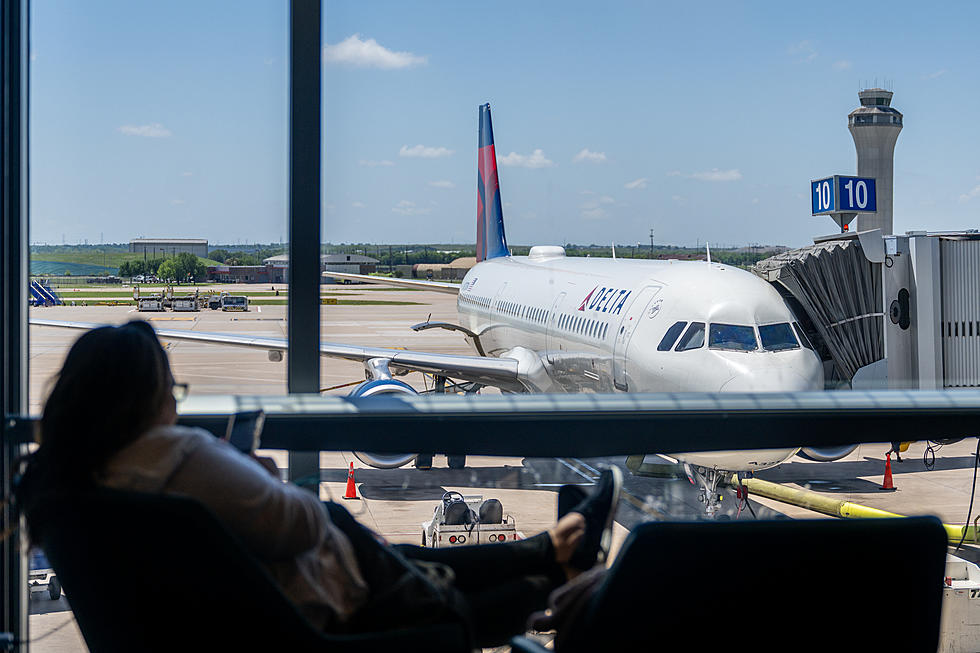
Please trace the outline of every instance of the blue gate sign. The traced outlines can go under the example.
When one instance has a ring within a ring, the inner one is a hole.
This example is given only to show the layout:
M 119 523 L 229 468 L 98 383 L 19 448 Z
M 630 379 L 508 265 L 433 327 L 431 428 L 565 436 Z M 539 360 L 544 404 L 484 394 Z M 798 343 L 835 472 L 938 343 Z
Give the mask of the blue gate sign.
M 867 213 L 876 212 L 876 187 L 874 178 L 865 178 L 846 176 L 835 176 L 837 182 L 838 210 L 844 212 L 850 212 Z
M 811 182 L 811 202 L 813 215 L 840 213 L 871 213 L 876 212 L 876 187 L 874 178 L 866 178 L 837 175 Z

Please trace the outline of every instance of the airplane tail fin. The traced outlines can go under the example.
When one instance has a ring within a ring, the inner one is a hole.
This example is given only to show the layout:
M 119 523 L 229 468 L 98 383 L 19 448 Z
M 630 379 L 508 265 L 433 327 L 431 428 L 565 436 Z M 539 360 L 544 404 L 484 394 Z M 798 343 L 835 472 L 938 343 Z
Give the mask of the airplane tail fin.
M 502 210 L 497 173 L 497 167 L 489 103 L 479 106 L 478 192 L 477 219 L 477 261 L 509 255 L 505 237 Z

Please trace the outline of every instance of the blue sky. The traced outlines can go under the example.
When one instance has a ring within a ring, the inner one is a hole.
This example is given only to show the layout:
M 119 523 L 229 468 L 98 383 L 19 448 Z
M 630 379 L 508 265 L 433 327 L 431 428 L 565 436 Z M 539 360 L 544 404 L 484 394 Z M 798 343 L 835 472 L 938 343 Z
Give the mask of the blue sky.
M 970 3 L 928 6 L 924 3 L 821 3 L 477 3 L 324 2 L 324 240 L 334 242 L 472 242 L 475 237 L 477 106 L 491 101 L 508 239 L 511 243 L 647 243 L 651 227 L 659 243 L 736 245 L 754 243 L 801 245 L 835 228 L 830 220 L 809 215 L 809 179 L 855 172 L 855 152 L 845 121 L 860 88 L 887 80 L 906 122 L 895 152 L 895 230 L 980 228 L 980 121 L 976 121 L 979 65 L 975 33 L 980 6 Z M 269 0 L 229 3 L 34 0 L 32 10 L 32 242 L 122 242 L 137 236 L 206 237 L 213 242 L 270 242 L 286 238 L 287 5 Z

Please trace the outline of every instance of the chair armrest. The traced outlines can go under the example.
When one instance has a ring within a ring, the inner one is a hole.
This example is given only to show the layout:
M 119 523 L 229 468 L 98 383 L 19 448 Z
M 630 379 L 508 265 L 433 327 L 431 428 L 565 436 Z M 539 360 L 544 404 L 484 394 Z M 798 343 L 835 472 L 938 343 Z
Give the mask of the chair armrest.
M 553 653 L 536 641 L 524 636 L 516 636 L 510 641 L 511 651 L 514 653 Z

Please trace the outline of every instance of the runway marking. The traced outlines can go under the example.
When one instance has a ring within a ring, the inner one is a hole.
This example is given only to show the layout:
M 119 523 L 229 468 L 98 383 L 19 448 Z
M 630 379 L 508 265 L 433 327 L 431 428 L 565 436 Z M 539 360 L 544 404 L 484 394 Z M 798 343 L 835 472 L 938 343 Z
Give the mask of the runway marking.
M 561 458 L 556 458 L 556 460 L 567 468 L 584 478 L 592 484 L 594 484 L 595 479 L 587 475 L 575 466 Z
M 196 321 L 197 318 L 193 317 L 183 317 L 165 316 L 167 317 L 160 316 L 156 316 L 147 318 L 148 321 Z
M 262 308 L 261 306 L 257 306 L 257 310 L 260 314 L 262 312 Z

